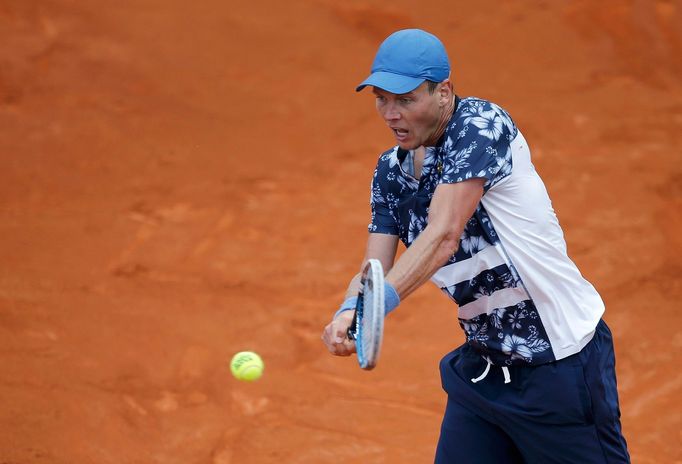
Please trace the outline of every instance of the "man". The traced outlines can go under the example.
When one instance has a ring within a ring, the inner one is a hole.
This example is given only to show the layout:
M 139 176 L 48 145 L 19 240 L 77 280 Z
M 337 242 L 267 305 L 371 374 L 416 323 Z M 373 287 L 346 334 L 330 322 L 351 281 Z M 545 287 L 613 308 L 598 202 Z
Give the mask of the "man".
M 605 307 L 599 295 L 568 257 L 563 235 L 542 181 L 532 166 L 528 144 L 506 111 L 491 102 L 472 97 L 461 99 L 453 93 L 448 55 L 439 39 L 425 31 L 415 29 L 398 31 L 387 38 L 379 48 L 370 75 L 356 90 L 372 86 L 378 112 L 396 137 L 397 145 L 380 156 L 372 181 L 371 216 L 365 259 L 378 258 L 387 272 L 385 293 L 387 313 L 429 279 L 434 282 L 458 305 L 458 317 L 467 342 L 441 360 L 441 379 L 448 398 L 435 458 L 436 463 L 625 463 L 630 461 L 620 426 L 613 346 L 610 331 L 601 319 Z M 345 357 L 355 351 L 354 343 L 344 337 L 353 317 L 360 278 L 356 275 L 348 287 L 347 298 L 323 332 L 322 339 L 331 353 Z M 409 247 L 394 264 L 399 239 Z

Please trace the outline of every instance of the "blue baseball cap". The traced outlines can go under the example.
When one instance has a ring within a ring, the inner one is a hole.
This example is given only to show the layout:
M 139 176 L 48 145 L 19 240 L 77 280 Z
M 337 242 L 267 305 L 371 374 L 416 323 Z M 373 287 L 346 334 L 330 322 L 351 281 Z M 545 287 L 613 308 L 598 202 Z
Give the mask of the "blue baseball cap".
M 450 63 L 444 46 L 440 40 L 434 35 L 419 29 L 407 29 L 395 32 L 385 39 L 378 50 L 371 69 L 371 75 L 357 87 L 355 91 L 360 91 L 367 86 L 373 86 L 392 93 L 399 94 L 407 93 L 415 89 L 426 80 L 441 82 L 448 78 L 450 74 Z

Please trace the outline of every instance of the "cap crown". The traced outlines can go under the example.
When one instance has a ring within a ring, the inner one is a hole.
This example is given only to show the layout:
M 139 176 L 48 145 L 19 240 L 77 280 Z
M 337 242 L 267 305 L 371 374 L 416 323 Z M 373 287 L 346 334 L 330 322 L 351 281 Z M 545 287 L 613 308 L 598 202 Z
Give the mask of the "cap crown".
M 406 29 L 391 34 L 381 45 L 378 50 L 371 69 L 372 73 L 379 72 L 387 72 L 400 75 L 440 82 L 448 78 L 450 73 L 450 65 L 446 50 L 441 41 L 434 35 L 419 29 Z

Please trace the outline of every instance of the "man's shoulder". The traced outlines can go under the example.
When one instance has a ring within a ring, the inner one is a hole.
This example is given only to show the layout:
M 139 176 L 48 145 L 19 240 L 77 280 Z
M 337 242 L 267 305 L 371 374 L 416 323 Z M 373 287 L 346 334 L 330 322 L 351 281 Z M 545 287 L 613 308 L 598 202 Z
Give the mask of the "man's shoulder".
M 391 192 L 397 195 L 408 189 L 416 189 L 415 180 L 404 175 L 400 165 L 404 160 L 409 151 L 402 149 L 398 146 L 394 146 L 380 154 L 373 178 L 373 187 L 386 192 Z
M 474 125 L 476 130 L 470 131 L 476 133 L 480 133 L 488 137 L 495 136 L 499 137 L 499 132 L 504 132 L 507 140 L 511 141 L 516 135 L 518 130 L 513 120 L 507 111 L 499 105 L 495 103 L 485 99 L 473 96 L 469 96 L 459 100 L 458 105 L 450 121 L 448 129 L 452 134 L 453 129 L 459 133 L 456 139 L 462 138 L 468 131 L 466 126 Z
M 458 106 L 453 116 L 456 118 L 465 118 L 471 116 L 471 115 L 488 111 L 493 111 L 504 116 L 509 117 L 509 113 L 501 106 L 491 101 L 481 98 L 473 96 L 469 96 L 460 99 Z
M 396 145 L 382 152 L 379 156 L 379 161 L 386 161 L 393 156 L 397 156 L 398 152 L 400 151 L 400 147 Z
M 386 150 L 379 155 L 377 163 L 377 170 L 386 170 L 391 169 L 398 164 L 400 155 L 401 155 L 403 150 L 400 149 L 399 146 L 395 146 Z

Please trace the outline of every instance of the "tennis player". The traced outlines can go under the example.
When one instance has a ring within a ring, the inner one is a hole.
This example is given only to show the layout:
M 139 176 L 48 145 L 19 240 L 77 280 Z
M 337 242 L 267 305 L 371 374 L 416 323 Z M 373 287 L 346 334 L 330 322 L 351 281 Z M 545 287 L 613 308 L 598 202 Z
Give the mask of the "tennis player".
M 378 258 L 387 271 L 385 292 L 387 314 L 427 280 L 433 281 L 458 307 L 458 317 L 467 341 L 442 359 L 440 369 L 447 402 L 435 456 L 435 463 L 543 463 L 629 463 L 629 456 L 621 430 L 612 336 L 602 317 L 605 307 L 599 295 L 568 257 L 562 231 L 543 183 L 532 164 L 528 143 L 508 113 L 498 105 L 480 98 L 454 95 L 447 52 L 438 37 L 414 28 L 393 33 L 379 47 L 369 77 L 356 88 L 357 92 L 369 86 L 376 97 L 376 108 L 395 138 L 397 145 L 380 155 L 371 186 L 371 219 L 365 259 Z M 322 339 L 331 353 L 342 356 L 354 353 L 354 345 L 345 335 L 354 313 L 359 282 L 358 275 L 350 283 L 346 299 L 323 332 Z M 408 248 L 394 264 L 399 239 Z

